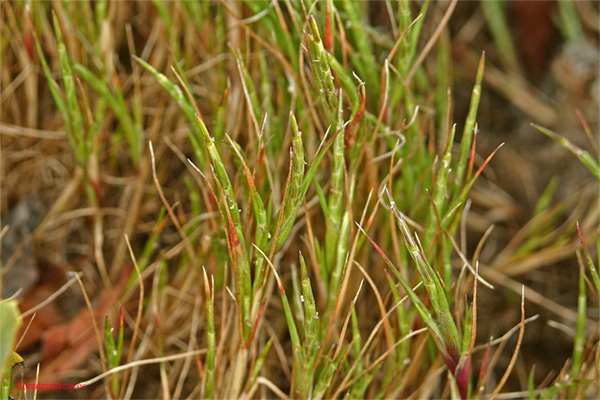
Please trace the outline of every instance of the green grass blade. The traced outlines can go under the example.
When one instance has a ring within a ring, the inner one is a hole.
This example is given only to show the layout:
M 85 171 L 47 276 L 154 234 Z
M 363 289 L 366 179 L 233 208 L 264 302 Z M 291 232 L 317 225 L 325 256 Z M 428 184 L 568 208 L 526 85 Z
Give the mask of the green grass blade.
M 312 398 L 317 399 L 321 399 L 325 393 L 327 389 L 329 389 L 331 385 L 331 380 L 334 374 L 337 369 L 340 362 L 346 355 L 350 348 L 350 346 L 345 346 L 338 354 L 337 358 L 333 359 L 326 355 L 326 360 L 322 370 L 315 385 L 313 392 Z
M 304 149 L 302 139 L 302 134 L 298 127 L 295 116 L 291 113 L 292 139 L 292 166 L 291 177 L 288 189 L 287 200 L 281 211 L 283 214 L 281 227 L 277 239 L 276 249 L 281 248 L 287 239 L 290 233 L 299 210 L 302 204 L 306 190 L 304 190 L 303 183 L 306 179 L 305 174 L 305 162 Z
M 266 359 L 267 353 L 268 355 L 270 349 L 273 342 L 273 338 L 270 338 L 265 345 L 260 354 L 258 358 L 250 375 L 250 387 L 252 387 L 256 381 L 256 380 L 264 365 Z
M 43 51 L 36 34 L 34 33 L 35 46 L 45 76 L 53 99 L 57 107 L 65 122 L 67 129 L 67 139 L 76 159 L 78 163 L 83 163 L 85 161 L 81 157 L 80 152 L 76 151 L 78 145 L 71 128 L 71 122 L 67 106 L 63 98 L 63 94 L 58 84 L 54 78 L 48 65 Z
M 555 192 L 559 185 L 559 179 L 557 176 L 553 176 L 544 191 L 539 197 L 536 203 L 534 210 L 533 215 L 536 216 L 543 212 L 551 207 L 551 203 Z
M 259 248 L 255 246 L 255 249 L 264 257 L 266 262 L 271 268 L 276 279 L 282 302 L 285 316 L 292 344 L 294 365 L 294 383 L 297 396 L 304 398 L 308 397 L 309 389 L 309 378 L 306 373 L 306 364 L 301 342 L 291 308 L 281 280 L 277 272 L 269 259 Z
M 583 150 L 565 138 L 548 129 L 532 123 L 531 126 L 532 126 L 539 131 L 558 142 L 565 148 L 575 155 L 579 160 L 582 163 L 591 171 L 598 180 L 600 180 L 600 168 L 599 161 L 594 159 L 587 151 Z
M 328 301 L 327 314 L 333 311 L 337 299 L 337 295 L 340 288 L 341 279 L 348 254 L 348 238 L 350 222 L 350 215 L 347 210 L 344 214 L 342 221 L 339 228 L 339 236 L 336 251 L 336 257 L 334 267 L 331 273 L 328 290 L 329 296 Z
M 370 41 L 364 28 L 365 24 L 362 17 L 365 13 L 360 9 L 367 4 L 348 0 L 342 0 L 342 6 L 348 16 L 348 20 L 351 25 L 350 33 L 356 44 L 357 51 L 354 58 L 359 75 L 368 78 L 368 85 L 373 94 L 373 98 L 377 99 L 379 96 L 379 88 L 378 81 L 379 75 L 376 61 Z
M 400 23 L 399 30 L 402 32 L 409 28 L 412 23 L 414 23 L 408 34 L 408 40 L 405 45 L 403 41 L 400 45 L 400 51 L 397 58 L 400 62 L 400 71 L 406 76 L 412 67 L 418 50 L 419 39 L 422 38 L 421 32 L 430 2 L 429 0 L 425 0 L 418 13 L 417 17 L 413 18 L 410 9 L 411 1 L 401 0 L 399 8 L 399 17 Z M 414 22 L 416 18 L 418 18 L 415 24 Z
M 480 3 L 484 15 L 487 23 L 487 26 L 491 33 L 498 51 L 500 58 L 506 67 L 514 71 L 518 71 L 520 67 L 516 50 L 512 38 L 506 11 L 506 3 L 498 0 L 489 0 Z
M 583 355 L 586 339 L 585 335 L 586 325 L 586 320 L 587 298 L 586 290 L 585 267 L 581 262 L 579 274 L 579 289 L 578 298 L 576 332 L 573 348 L 571 369 L 570 373 L 571 379 L 576 380 L 580 377 L 582 367 Z M 569 389 L 570 397 L 575 397 L 577 391 L 578 385 L 577 385 Z M 581 261 L 580 257 L 577 258 Z
M 34 29 L 34 41 L 37 53 L 39 57 L 43 72 L 48 82 L 50 91 L 52 96 L 59 111 L 67 123 L 67 126 L 70 126 L 69 116 L 65 102 L 63 98 L 63 95 L 59 86 L 55 79 L 53 77 L 52 72 L 49 67 L 43 50 L 40 43 Z
M 250 193 L 250 197 L 252 201 L 252 205 L 256 223 L 255 236 L 255 244 L 264 251 L 266 249 L 270 235 L 267 223 L 267 215 L 262 198 L 256 189 L 252 173 L 238 145 L 228 135 L 227 137 L 231 146 L 241 162 L 244 170 Z M 255 279 L 252 288 L 252 296 L 254 296 L 263 281 L 262 279 L 264 260 L 256 254 L 255 260 L 256 264 L 255 269 Z
M 75 147 L 73 150 L 79 160 L 86 160 L 89 155 L 88 151 L 91 147 L 90 143 L 86 143 L 86 139 L 84 134 L 83 121 L 81 111 L 79 107 L 79 102 L 72 69 L 67 53 L 66 46 L 62 37 L 62 32 L 57 17 L 53 13 L 53 21 L 56 38 L 58 43 L 57 47 L 63 82 L 65 92 L 66 104 L 66 110 L 69 116 L 70 131 L 74 139 Z
M 117 353 L 116 346 L 113 334 L 113 328 L 111 325 L 109 317 L 105 315 L 105 324 L 104 335 L 106 351 L 108 364 L 108 370 L 116 366 L 115 362 L 115 358 Z
M 267 213 L 264 206 L 264 203 L 259 193 L 256 188 L 252 172 L 248 166 L 246 159 L 239 148 L 239 146 L 227 135 L 227 140 L 229 141 L 231 146 L 241 162 L 243 167 L 250 194 L 254 214 L 256 222 L 255 241 L 260 248 L 264 250 L 267 243 L 269 233 L 267 225 Z
M 3 375 L 3 378 L 1 382 L 0 392 L 0 396 L 2 396 L 2 399 L 11 399 L 10 395 L 12 382 L 12 373 L 11 369 L 7 369 L 9 370 Z
M 447 132 L 450 128 L 448 125 L 451 111 L 449 108 L 449 103 L 451 102 L 450 91 L 452 83 L 452 76 L 450 72 L 451 58 L 450 49 L 451 45 L 449 35 L 443 35 L 438 44 L 437 58 L 436 97 L 435 101 L 436 117 L 436 125 L 439 132 Z
M 22 322 L 17 302 L 13 300 L 9 300 L 5 301 L 0 301 L 0 378 L 3 382 L 5 376 L 8 376 L 13 363 L 11 363 L 14 347 L 16 343 L 16 338 Z M 3 399 L 7 398 L 8 394 L 4 395 Z
M 0 395 L 2 399 L 6 398 L 10 400 L 13 399 L 10 395 L 12 383 L 12 370 L 20 366 L 24 368 L 24 362 L 22 357 L 17 353 L 13 351 L 10 359 L 9 366 L 5 374 L 0 376 L 1 380 L 0 385 Z M 19 392 L 19 399 L 21 398 L 22 392 L 22 388 Z M 1 307 L 0 310 L 1 313 Z
M 326 196 L 324 192 L 322 187 L 316 179 L 313 179 L 313 183 L 321 208 L 322 211 L 324 215 L 328 215 L 330 214 Z
M 299 35 L 294 35 L 294 31 L 291 31 L 283 26 L 279 17 L 270 2 L 262 0 L 247 0 L 243 2 L 256 14 L 262 14 L 266 12 L 261 19 L 263 29 L 274 37 L 279 47 L 284 50 L 295 72 L 298 71 L 298 63 L 297 51 L 300 40 Z M 292 13 L 294 9 L 287 8 Z
M 105 326 L 104 331 L 105 347 L 107 358 L 107 369 L 111 369 L 116 367 L 120 364 L 123 341 L 123 315 L 121 309 L 120 318 L 120 325 L 117 342 L 115 342 L 114 335 L 114 329 L 111 324 L 109 316 L 105 316 Z M 114 397 L 119 393 L 119 382 L 118 375 L 116 374 L 111 377 L 111 392 Z
M 402 32 L 406 30 L 410 25 L 412 21 L 412 13 L 410 7 L 410 0 L 400 0 L 399 3 L 398 9 L 399 31 Z M 408 72 L 410 68 L 410 54 L 411 42 L 407 40 L 402 40 L 399 45 L 398 56 L 397 58 L 401 66 L 400 70 L 404 73 Z
M 578 235 L 580 239 L 582 245 L 587 266 L 590 271 L 592 278 L 597 294 L 600 294 L 600 278 L 598 272 L 598 270 L 595 265 L 591 257 L 588 249 L 579 226 L 579 223 L 577 223 L 577 227 Z M 600 238 L 597 243 L 598 246 L 598 250 L 600 250 Z M 600 255 L 600 252 L 596 253 Z
M 533 365 L 528 376 L 528 396 L 529 400 L 536 400 L 537 398 L 535 391 L 535 384 L 534 380 L 535 374 L 535 365 Z
M 381 363 L 370 372 L 362 374 L 367 367 L 366 359 L 362 358 L 361 362 L 357 363 L 357 366 L 352 375 L 358 378 L 351 386 L 345 397 L 354 399 L 365 398 L 365 392 L 378 371 L 381 367 Z M 359 327 L 359 321 L 357 313 L 354 308 L 352 311 L 352 319 L 353 337 L 352 341 L 354 354 L 359 355 L 361 352 L 363 345 Z
M 340 83 L 343 89 L 345 94 L 349 96 L 351 104 L 358 105 L 360 102 L 357 92 L 357 87 L 352 77 L 339 61 L 330 54 L 328 53 L 326 54 L 328 63 L 335 74 L 336 78 Z M 377 116 L 375 116 L 371 113 L 366 112 L 366 115 L 372 117 L 374 122 L 378 121 L 377 120 Z
M 178 85 L 171 82 L 165 75 L 161 73 L 148 63 L 135 55 L 131 56 L 149 72 L 153 75 L 161 87 L 163 87 L 171 97 L 178 105 L 190 123 L 194 134 L 189 136 L 195 151 L 195 153 L 201 165 L 205 165 L 205 159 L 203 146 L 201 145 L 204 132 L 202 132 L 196 119 L 194 108 L 186 97 L 181 89 Z
M 418 269 L 419 274 L 423 280 L 424 285 L 431 301 L 433 310 L 438 314 L 443 311 L 448 311 L 449 307 L 445 292 L 437 275 L 426 260 L 424 255 L 396 206 L 390 195 L 390 204 L 410 255 Z
M 204 381 L 204 398 L 211 399 L 215 398 L 214 387 L 215 361 L 216 349 L 216 341 L 214 315 L 214 280 L 210 283 L 209 283 L 205 268 L 203 266 L 203 272 L 205 296 L 206 315 L 207 325 L 207 346 L 206 367 Z
M 464 321 L 463 325 L 462 338 L 461 355 L 467 354 L 470 347 L 471 341 L 471 335 L 473 327 L 473 319 L 474 317 L 473 312 L 473 308 L 466 306 Z
M 409 312 L 403 307 L 396 307 L 396 313 L 398 324 L 398 337 L 407 337 L 411 329 Z M 401 343 L 396 353 L 396 361 L 399 368 L 404 367 L 404 361 L 409 357 L 410 345 L 410 340 L 406 340 Z M 401 302 L 402 298 L 399 291 L 390 274 L 386 272 L 386 278 L 393 297 L 394 304 L 398 304 Z M 392 340 L 396 340 L 393 337 Z
M 447 353 L 446 361 L 452 373 L 458 362 L 460 351 L 460 343 L 458 331 L 450 309 L 447 294 L 438 275 L 429 264 L 423 252 L 417 237 L 413 237 L 407 225 L 397 207 L 393 199 L 388 192 L 388 197 L 390 205 L 405 241 L 405 243 L 410 255 L 413 260 L 422 279 L 433 309 L 437 316 L 437 320 L 445 350 Z
M 315 82 L 317 83 L 319 92 L 322 100 L 321 104 L 327 118 L 330 120 L 336 119 L 335 113 L 337 101 L 336 99 L 337 93 L 330 65 L 328 61 L 330 53 L 324 48 L 315 19 L 311 17 L 311 25 L 313 36 L 311 36 L 316 58 L 315 60 L 311 60 L 311 65 Z
M 352 338 L 353 350 L 354 354 L 359 355 L 361 352 L 363 346 L 362 339 L 359 326 L 357 313 L 354 307 L 351 312 L 352 334 Z M 355 376 L 359 375 L 364 369 L 363 363 L 359 362 L 355 370 L 354 374 Z
M 241 217 L 233 188 L 220 154 L 214 142 L 200 116 L 196 115 L 196 121 L 203 138 L 208 153 L 211 160 L 211 165 L 215 175 L 220 185 L 224 198 L 223 206 L 226 207 L 228 222 L 228 226 L 225 226 L 231 244 L 233 257 L 232 261 L 237 273 L 236 275 L 239 285 L 239 292 L 244 340 L 248 339 L 252 324 L 250 320 L 252 289 L 250 268 L 247 249 L 241 222 Z
M 357 226 L 375 248 L 378 253 L 382 256 L 386 264 L 391 270 L 396 272 L 396 277 L 418 312 L 427 327 L 431 330 L 433 337 L 439 339 L 442 337 L 441 332 L 434 320 L 430 312 L 411 287 L 404 279 L 397 269 L 383 251 L 367 233 L 357 223 Z
M 460 220 L 460 215 L 462 211 L 457 213 L 457 209 L 460 211 L 465 203 L 468 194 L 471 188 L 484 169 L 494 156 L 499 149 L 505 144 L 501 143 L 485 160 L 472 177 L 466 183 L 458 195 L 453 201 L 448 208 L 448 211 L 442 220 L 445 221 L 443 226 L 450 225 L 449 232 L 455 232 L 457 226 Z M 456 213 L 455 217 L 451 219 L 452 213 Z
M 485 53 L 482 53 L 479 64 L 475 84 L 473 88 L 469 109 L 464 128 L 459 152 L 459 156 L 456 163 L 455 180 L 453 190 L 453 197 L 456 197 L 460 191 L 465 178 L 464 177 L 473 138 L 476 121 L 477 112 L 481 95 L 481 83 L 483 78 L 485 61 Z M 471 179 L 467 175 L 466 180 Z
M 248 97 L 250 105 L 250 111 L 252 115 L 252 120 L 256 122 L 262 113 L 260 104 L 255 86 L 247 69 L 243 61 L 241 56 L 238 52 L 234 52 L 234 55 L 236 62 L 239 74 L 242 81 L 243 86 L 245 94 Z
M 585 37 L 581 21 L 574 3 L 572 0 L 562 0 L 558 2 L 559 15 L 560 17 L 558 26 L 564 38 L 568 41 L 578 41 Z
M 328 271 L 334 269 L 334 264 L 337 252 L 336 249 L 338 244 L 342 211 L 342 205 L 344 185 L 345 160 L 344 153 L 344 139 L 342 109 L 342 96 L 339 96 L 337 108 L 337 116 L 335 125 L 333 126 L 336 136 L 333 143 L 333 165 L 330 178 L 330 191 L 328 199 L 328 205 L 325 216 L 326 220 L 325 253 Z
M 318 335 L 320 323 L 318 312 L 316 310 L 316 306 L 312 288 L 304 258 L 301 253 L 299 256 L 301 268 L 302 280 L 302 289 L 304 316 L 304 349 L 308 362 L 310 362 L 316 354 L 315 352 L 318 348 Z
M 124 133 L 129 146 L 134 164 L 139 165 L 141 157 L 142 141 L 141 133 L 138 132 L 128 111 L 123 97 L 118 88 L 115 95 L 103 79 L 97 77 L 94 73 L 84 66 L 77 63 L 73 63 L 73 70 L 82 78 L 97 92 L 104 98 L 109 106 L 117 116 Z
M 448 192 L 448 178 L 451 167 L 452 150 L 456 128 L 454 124 L 449 133 L 446 149 L 442 159 L 441 165 L 437 173 L 437 178 L 435 184 L 435 190 L 433 196 L 433 201 L 429 208 L 429 215 L 424 238 L 424 243 L 430 243 L 434 236 L 437 228 L 438 227 L 436 215 L 443 215 L 445 211 L 445 205 Z
M 115 360 L 118 365 L 121 361 L 124 338 L 124 322 L 123 311 L 121 307 L 119 310 L 119 328 L 118 337 L 116 345 L 116 351 Z M 113 393 L 119 393 L 119 382 L 118 377 L 116 374 L 113 379 Z

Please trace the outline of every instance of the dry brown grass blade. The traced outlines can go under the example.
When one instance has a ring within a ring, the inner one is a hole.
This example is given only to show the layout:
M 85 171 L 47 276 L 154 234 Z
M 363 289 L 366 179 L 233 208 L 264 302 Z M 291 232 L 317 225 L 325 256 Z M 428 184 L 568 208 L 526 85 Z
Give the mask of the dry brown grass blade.
M 337 394 L 341 394 L 344 389 L 349 387 L 355 382 L 367 374 L 371 371 L 378 365 L 384 361 L 393 351 L 396 347 L 408 340 L 419 334 L 427 331 L 427 328 L 422 328 L 411 332 L 404 337 L 397 341 L 389 348 L 375 360 L 364 370 L 359 374 L 347 382 L 344 387 L 339 387 Z
M 336 301 L 334 309 L 330 318 L 331 321 L 335 321 L 340 312 L 347 289 L 352 271 L 352 265 L 354 265 L 354 261 L 360 236 L 360 232 L 357 231 L 354 238 L 352 246 L 350 250 L 348 260 L 343 272 L 342 283 L 339 290 L 339 294 Z M 372 190 L 370 190 L 360 221 L 362 227 L 372 195 Z M 378 209 L 378 203 L 376 203 L 374 208 L 371 213 L 366 226 L 370 226 L 375 216 Z M 332 324 L 329 324 L 323 340 L 328 341 L 331 334 Z M 316 259 L 313 261 L 315 266 L 319 266 Z M 389 333 L 386 328 L 386 332 Z M 383 315 L 385 315 L 384 311 Z M 387 321 L 386 326 L 387 328 Z
M 577 322 L 577 313 L 574 311 L 554 301 L 549 299 L 538 292 L 524 285 L 525 294 L 528 300 L 572 323 Z M 521 284 L 490 267 L 480 263 L 481 274 L 485 276 L 489 281 L 495 282 L 516 293 L 520 293 L 521 288 Z M 587 322 L 590 324 L 595 324 L 595 322 L 588 318 Z
M 455 239 L 450 235 L 448 231 L 445 231 L 447 237 L 450 241 L 454 249 L 463 263 L 476 279 L 485 286 L 491 289 L 494 289 L 494 286 L 481 277 L 477 272 L 478 262 L 476 262 L 476 268 L 473 268 L 462 252 L 459 248 L 457 243 Z
M 487 240 L 495 227 L 495 225 L 491 224 L 484 233 L 479 241 L 475 250 L 473 253 L 473 256 L 471 260 L 471 264 L 475 264 L 479 261 L 479 257 L 484 246 Z
M 37 390 L 39 381 L 40 371 L 40 366 L 39 362 L 36 366 L 36 370 L 35 387 L 33 396 L 33 400 L 36 400 L 37 398 Z
M 257 379 L 257 383 L 263 384 L 267 387 L 282 400 L 290 400 L 290 398 L 280 389 L 271 381 L 264 377 L 260 376 Z
M 150 165 L 145 161 L 145 155 L 140 163 L 140 169 L 123 227 L 121 234 L 123 238 L 132 234 L 140 211 L 145 190 L 146 181 L 150 172 Z M 116 279 L 120 271 L 121 265 L 127 249 L 125 241 L 121 240 L 118 244 L 111 265 L 109 273 L 112 279 Z M 157 136 L 164 114 L 166 97 L 163 93 L 159 102 L 158 112 L 153 120 L 150 130 L 150 140 L 152 140 Z M 134 70 L 139 65 L 134 62 Z
M 416 72 L 418 68 L 425 59 L 433 47 L 437 42 L 439 37 L 448 23 L 451 16 L 456 6 L 458 0 L 452 0 L 445 13 L 442 19 L 437 26 L 436 29 L 419 55 L 417 59 L 414 63 L 411 69 L 406 78 L 406 83 L 410 83 Z
M 338 345 L 334 355 L 333 359 L 337 359 L 337 357 L 342 349 L 342 345 L 348 325 L 350 321 L 350 318 L 352 314 L 352 310 L 354 309 L 364 282 L 364 279 L 362 279 L 357 290 L 356 294 L 353 299 L 346 316 L 338 341 Z
M 376 335 L 379 330 L 385 321 L 391 316 L 395 309 L 404 303 L 404 301 L 408 299 L 408 295 L 391 307 L 388 311 L 384 317 L 378 321 L 378 322 L 372 330 L 369 336 L 365 342 L 361 351 L 356 357 L 352 365 L 346 373 L 346 375 L 343 380 L 338 389 L 334 393 L 330 398 L 338 398 L 343 390 L 351 379 L 351 377 L 358 364 L 363 358 L 368 350 Z
M 96 321 L 96 316 L 93 309 L 92 305 L 84 285 L 78 273 L 72 273 L 73 278 L 77 281 L 82 291 L 85 301 L 87 307 L 90 313 L 92 324 L 96 337 L 98 344 L 101 361 L 103 370 L 106 370 L 106 360 L 104 352 L 104 348 L 102 344 L 102 337 L 98 328 Z
M 144 297 L 144 285 L 142 279 L 141 273 L 138 265 L 128 237 L 125 235 L 125 240 L 127 247 L 138 277 L 138 282 L 140 293 L 137 312 L 133 334 L 130 344 L 127 359 L 127 363 L 130 363 L 133 356 L 135 346 L 135 342 L 137 338 L 140 327 L 142 316 Z M 123 397 L 124 392 L 127 387 L 127 381 L 129 377 L 129 370 L 127 370 L 124 375 L 121 387 L 121 391 L 120 396 Z
M 21 336 L 14 347 L 14 348 L 18 350 L 23 340 L 26 336 L 37 314 L 35 313 L 34 312 L 31 319 L 30 319 Z
M 375 294 L 381 317 L 383 318 L 386 313 L 384 304 L 381 295 L 378 290 L 376 285 L 366 270 L 356 261 L 353 263 L 358 267 L 373 290 Z M 384 329 L 386 337 L 386 342 L 388 349 L 392 346 L 391 342 L 390 329 L 389 324 L 386 319 L 386 321 L 384 324 Z
M 522 341 L 525 327 L 525 289 L 524 284 L 521 289 L 521 320 L 519 334 L 517 343 L 514 351 L 508 366 L 504 374 L 494 390 L 490 396 L 490 400 L 493 400 L 498 394 L 508 379 L 517 359 Z
M 80 286 L 85 302 L 90 314 L 92 325 L 97 343 L 101 361 L 101 366 L 103 371 L 106 372 L 107 363 L 106 360 L 106 356 L 104 352 L 103 340 L 98 327 L 96 319 L 97 317 L 92 306 L 86 290 L 80 277 L 77 273 L 72 274 Z M 109 382 L 105 380 L 103 384 L 106 393 L 110 393 L 108 383 Z M 39 363 L 38 366 L 38 371 L 36 375 L 36 380 L 38 379 L 39 373 Z
M 128 363 L 111 369 L 104 372 L 89 380 L 78 383 L 76 386 L 78 388 L 86 387 L 104 378 L 112 375 L 118 372 L 127 370 L 144 365 L 156 364 L 169 361 L 190 357 L 198 355 L 206 354 L 206 349 L 202 349 L 194 351 L 182 353 L 169 356 L 140 360 Z
M 315 243 L 315 235 L 312 226 L 309 210 L 307 206 L 306 199 L 304 202 L 304 209 L 306 218 L 307 226 L 307 237 L 305 241 L 307 242 L 312 268 L 316 278 L 316 288 L 318 292 L 318 297 L 323 299 L 327 298 L 326 290 L 325 286 L 322 282 L 321 271 L 319 267 L 319 263 L 317 257 Z M 344 280 L 342 285 L 343 286 L 346 280 Z
M 476 263 L 475 272 L 475 278 L 473 281 L 473 291 L 472 310 L 473 320 L 472 325 L 471 338 L 468 351 L 469 356 L 472 352 L 475 344 L 477 329 L 477 284 L 479 272 L 479 263 Z
M 195 347 L 197 347 L 197 342 L 196 338 L 199 326 L 200 306 L 201 296 L 197 295 L 195 298 L 193 312 L 192 321 L 190 329 L 190 335 L 187 350 L 188 354 Z M 184 358 L 184 364 L 181 370 L 178 374 L 178 380 L 172 397 L 175 399 L 181 398 L 181 395 L 185 381 L 189 375 L 192 358 Z M 214 290 L 212 291 L 213 299 L 214 304 Z M 196 359 L 201 362 L 199 357 Z M 206 277 L 206 273 L 204 269 L 205 278 Z M 212 286 L 214 289 L 214 281 Z
M 242 19 L 237 15 L 228 2 L 221 0 L 221 4 L 227 9 L 228 13 L 232 18 L 236 20 L 239 25 L 255 40 L 275 57 L 285 69 L 292 77 L 297 78 L 296 73 L 288 61 L 283 54 L 279 51 L 277 51 L 277 47 L 272 45 L 267 42 L 259 35 L 252 30 L 248 25 L 244 23 Z
M 402 382 L 394 392 L 387 396 L 389 398 L 396 398 L 400 397 L 400 393 L 404 392 L 419 379 L 419 375 L 418 375 L 420 367 L 427 356 L 426 352 L 429 339 L 429 335 L 423 335 L 422 337 L 418 338 L 413 351 L 411 361 L 402 377 Z M 420 389 L 416 389 L 413 394 L 405 395 L 402 397 L 413 398 L 418 398 L 418 393 Z M 444 362 L 444 371 L 448 370 Z
M 511 74 L 504 73 L 489 62 L 486 65 L 486 69 L 484 75 L 484 81 L 505 97 L 516 107 L 541 124 L 547 126 L 553 126 L 558 119 L 558 111 L 545 99 L 537 94 L 537 90 L 522 77 Z M 457 43 L 455 52 L 459 59 L 464 59 L 469 68 L 474 70 L 479 58 L 467 48 L 465 44 Z
M 168 202 L 165 196 L 158 178 L 156 170 L 156 164 L 154 151 L 151 140 L 149 146 L 151 158 L 152 168 L 152 174 L 155 185 L 160 198 L 180 236 L 189 255 L 190 256 L 192 265 L 195 267 L 197 259 L 197 255 L 192 246 L 181 226 L 178 219 L 173 210 L 173 208 Z
M 596 343 L 596 348 L 594 360 L 594 374 L 596 382 L 600 382 L 600 341 Z M 600 391 L 600 387 L 597 385 L 595 390 L 594 392 L 595 398 L 598 398 L 598 395 Z M 599 321 L 598 326 L 600 329 L 600 323 Z
M 577 242 L 571 242 L 563 245 L 548 247 L 531 254 L 525 257 L 520 257 L 517 259 L 508 260 L 500 265 L 495 265 L 494 269 L 507 276 L 516 276 L 529 273 L 534 270 L 557 262 L 573 255 L 579 246 Z
M 0 123 L 0 135 L 4 135 L 16 137 L 27 137 L 40 139 L 47 140 L 64 140 L 66 137 L 66 131 L 53 131 L 38 129 L 28 128 L 14 125 L 10 124 Z
M 484 357 L 486 361 L 485 368 L 480 371 L 480 376 L 478 384 L 480 388 L 481 395 L 485 389 L 487 383 L 490 379 L 495 367 L 503 353 L 505 347 L 510 339 L 516 331 L 520 329 L 521 324 L 520 322 L 500 337 L 496 339 L 491 338 L 487 343 L 474 347 L 474 353 L 485 349 L 485 353 Z M 531 322 L 535 321 L 540 318 L 539 314 L 528 318 L 524 322 L 526 325 Z M 489 355 L 490 347 L 495 345 L 499 345 L 490 359 Z

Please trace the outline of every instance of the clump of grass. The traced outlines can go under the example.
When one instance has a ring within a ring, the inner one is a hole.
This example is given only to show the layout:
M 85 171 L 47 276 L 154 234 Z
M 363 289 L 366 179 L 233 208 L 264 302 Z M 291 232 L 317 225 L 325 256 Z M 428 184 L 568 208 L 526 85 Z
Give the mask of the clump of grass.
M 448 65 L 453 57 L 447 25 L 457 3 L 325 1 L 316 3 L 249 1 L 217 4 L 189 2 L 83 3 L 81 8 L 61 3 L 6 6 L 15 12 L 31 16 L 28 24 L 52 105 L 66 131 L 66 145 L 60 150 L 80 172 L 93 227 L 61 227 L 65 239 L 77 233 L 92 252 L 85 278 L 95 297 L 124 284 L 111 306 L 121 310 L 116 338 L 111 319 L 106 316 L 101 363 L 89 362 L 88 394 L 122 399 L 144 396 L 222 398 L 256 397 L 307 398 L 479 398 L 497 396 L 513 378 L 526 327 L 525 299 L 548 307 L 548 300 L 510 278 L 516 271 L 537 269 L 544 249 L 572 255 L 580 245 L 573 240 L 576 212 L 560 234 L 556 223 L 572 203 L 551 204 L 556 182 L 539 198 L 534 217 L 497 256 L 495 268 L 479 260 L 489 230 L 473 252 L 465 245 L 471 190 L 483 176 L 499 147 L 481 159 L 477 151 L 478 115 L 486 74 L 486 57 L 480 54 L 465 118 L 454 123 L 450 73 L 445 67 L 434 73 L 427 54 L 437 45 L 437 57 Z M 587 275 L 592 276 L 597 300 L 600 279 L 580 230 L 581 244 L 577 310 L 565 312 L 577 323 L 569 377 L 559 373 L 552 388 L 538 387 L 530 375 L 529 394 L 583 396 L 592 392 L 593 355 L 598 353 L 597 334 L 589 333 Z M 480 323 L 477 303 L 502 285 L 522 294 L 517 326 L 495 341 L 480 338 L 499 333 Z M 505 17 L 492 18 L 493 4 L 483 6 L 500 53 L 513 53 Z M 79 181 L 75 180 L 46 219 L 82 206 L 66 201 L 80 192 Z M 599 164 L 590 154 L 560 139 L 597 177 Z M 370 8 L 379 8 L 389 21 L 381 27 L 371 26 Z M 510 338 L 518 331 L 516 345 L 508 362 L 498 364 Z M 133 5 L 141 18 L 127 20 L 124 29 L 117 21 Z M 517 59 L 510 59 L 506 67 L 518 70 Z M 535 126 L 545 134 L 557 138 L 553 131 Z M 127 61 L 116 59 L 116 53 L 130 55 Z M 441 14 L 440 25 L 428 29 Z M 120 220 L 109 217 L 117 209 Z M 50 365 L 41 374 L 54 373 Z M 96 381 L 105 383 L 96 393 Z
M 23 361 L 22 357 L 13 350 L 16 346 L 18 331 L 22 323 L 22 319 L 18 309 L 17 301 L 12 300 L 4 300 L 0 302 L 0 321 L 3 325 L 0 329 L 0 381 L 1 383 L 0 392 L 2 396 L 8 398 L 11 391 L 12 382 L 11 381 L 12 369 L 17 365 Z

